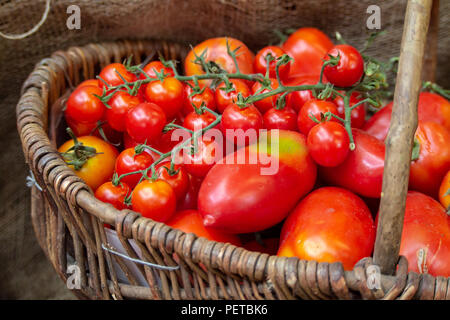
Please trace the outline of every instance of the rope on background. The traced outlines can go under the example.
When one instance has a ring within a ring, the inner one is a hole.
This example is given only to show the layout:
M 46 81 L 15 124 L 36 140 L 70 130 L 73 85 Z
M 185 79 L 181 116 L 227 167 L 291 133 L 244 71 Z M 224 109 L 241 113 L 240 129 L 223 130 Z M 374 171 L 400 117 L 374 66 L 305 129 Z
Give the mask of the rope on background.
M 14 40 L 18 40 L 23 39 L 36 32 L 45 22 L 48 16 L 50 9 L 51 0 L 46 0 L 46 5 L 44 13 L 40 21 L 33 28 L 26 32 L 21 34 L 16 35 L 6 34 L 0 31 L 0 36 L 7 39 Z

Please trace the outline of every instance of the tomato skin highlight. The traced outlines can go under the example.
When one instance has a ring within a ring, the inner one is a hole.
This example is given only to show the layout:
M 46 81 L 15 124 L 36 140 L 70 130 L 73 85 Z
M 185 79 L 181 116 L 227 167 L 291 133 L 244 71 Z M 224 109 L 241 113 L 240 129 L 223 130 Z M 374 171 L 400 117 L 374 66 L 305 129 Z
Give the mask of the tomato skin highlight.
M 332 263 L 341 261 L 345 270 L 352 270 L 356 262 L 363 258 L 371 255 L 375 239 L 375 226 L 370 212 L 363 200 L 348 190 L 334 187 L 324 187 L 314 191 L 304 198 L 287 218 L 282 228 L 278 256 L 290 257 L 294 256 L 301 259 Z
M 66 108 L 64 112 L 66 119 L 69 119 L 79 123 L 95 123 L 103 118 L 106 108 L 102 102 L 95 95 L 102 96 L 102 91 L 99 87 L 90 85 L 85 85 L 80 87 L 79 87 L 72 92 L 68 98 Z
M 292 108 L 288 107 L 284 107 L 283 109 L 279 110 L 275 108 L 271 108 L 264 114 L 263 118 L 264 128 L 269 129 L 267 130 L 276 129 L 298 131 L 297 118 L 297 114 Z
M 205 238 L 209 240 L 214 241 L 226 243 L 230 243 L 237 246 L 241 246 L 241 242 L 238 236 L 221 232 L 212 228 L 204 227 L 202 217 L 197 210 L 185 210 L 183 211 L 179 211 L 174 214 L 170 220 L 165 223 L 172 228 L 178 229 L 186 233 L 194 233 L 196 236 Z
M 133 140 L 139 143 L 153 143 L 161 137 L 163 129 L 167 122 L 165 113 L 159 106 L 153 103 L 144 102 L 134 107 L 128 111 L 125 122 L 126 126 L 126 131 Z
M 215 165 L 207 174 L 200 188 L 198 200 L 198 208 L 204 219 L 205 226 L 212 227 L 230 233 L 243 233 L 260 231 L 276 224 L 284 219 L 300 198 L 310 191 L 314 185 L 316 177 L 316 166 L 309 154 L 306 145 L 306 138 L 300 133 L 282 130 L 272 130 L 267 133 L 269 142 L 262 139 L 257 143 L 248 146 L 228 155 L 222 162 Z M 262 164 L 261 160 L 263 156 L 269 156 L 262 150 L 258 152 L 258 146 L 266 141 L 271 157 L 271 164 L 278 163 L 278 168 L 270 168 L 270 164 Z M 238 162 L 240 156 L 245 156 L 243 163 Z M 248 161 L 252 155 L 255 163 Z M 270 169 L 264 175 L 262 169 Z M 277 132 L 279 136 L 278 142 L 276 138 Z M 278 149 L 278 156 L 275 154 Z
M 324 74 L 330 83 L 340 87 L 350 87 L 357 83 L 361 78 L 364 72 L 364 61 L 361 55 L 357 49 L 349 45 L 341 44 L 333 47 L 324 57 L 324 61 L 330 60 L 330 55 L 334 57 L 340 56 L 340 60 L 336 66 L 327 65 L 324 69 Z
M 320 167 L 320 174 L 323 179 L 330 184 L 345 188 L 359 195 L 371 198 L 380 198 L 381 194 L 384 165 L 385 149 L 384 143 L 359 129 L 353 129 L 352 131 L 355 144 L 355 150 L 349 152 L 343 163 L 335 167 L 330 168 L 326 167 Z

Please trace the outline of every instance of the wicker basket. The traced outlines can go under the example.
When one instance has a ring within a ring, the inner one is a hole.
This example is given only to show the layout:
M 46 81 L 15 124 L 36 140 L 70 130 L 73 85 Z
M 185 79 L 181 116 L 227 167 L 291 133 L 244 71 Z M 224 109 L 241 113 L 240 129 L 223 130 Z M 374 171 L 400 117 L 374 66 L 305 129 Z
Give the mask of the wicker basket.
M 413 71 L 397 84 L 395 100 L 399 105 L 394 109 L 393 118 L 397 120 L 402 111 L 410 110 L 410 119 L 405 128 L 390 128 L 398 134 L 387 142 L 386 168 L 404 179 L 399 182 L 384 178 L 383 192 L 400 185 L 405 187 L 402 192 L 392 192 L 382 200 L 382 208 L 389 209 L 389 213 L 380 218 L 380 226 L 389 225 L 390 220 L 395 222 L 391 231 L 379 227 L 374 257 L 378 254 L 382 265 L 395 261 L 395 275 L 385 271 L 381 276 L 381 288 L 372 290 L 367 287 L 368 269 L 375 264 L 370 257 L 361 260 L 352 271 L 344 271 L 341 263 L 320 263 L 253 252 L 228 244 L 210 241 L 171 228 L 164 224 L 147 219 L 130 210 L 118 211 L 108 204 L 98 201 L 87 186 L 65 163 L 57 152 L 58 138 L 58 122 L 61 118 L 61 101 L 73 87 L 85 79 L 93 78 L 103 66 L 114 61 L 121 61 L 132 54 L 137 63 L 159 51 L 167 58 L 182 60 L 187 47 L 162 41 L 117 41 L 70 48 L 66 51 L 57 51 L 49 58 L 41 61 L 23 85 L 21 98 L 17 107 L 17 122 L 25 156 L 41 191 L 36 186 L 32 190 L 32 218 L 38 241 L 61 278 L 65 281 L 71 276 L 67 266 L 75 263 L 80 269 L 80 287 L 72 290 L 79 298 L 96 299 L 302 299 L 450 299 L 450 279 L 408 272 L 408 262 L 402 257 L 398 259 L 398 242 L 403 218 L 401 209 L 405 202 L 409 166 L 406 174 L 398 168 L 408 159 L 408 150 L 394 154 L 389 152 L 406 138 L 412 139 L 417 121 L 417 95 L 420 72 Z M 119 243 L 128 257 L 164 266 L 175 267 L 172 271 L 129 262 L 105 249 L 109 238 L 103 226 L 105 222 L 114 225 Z M 414 30 L 418 38 L 410 47 L 403 46 L 399 73 L 415 60 L 411 57 L 424 41 L 426 31 Z M 414 25 L 428 24 L 427 13 L 423 21 L 411 20 L 407 16 L 404 37 Z M 387 253 L 387 263 L 381 253 Z M 419 53 L 415 59 L 423 59 Z M 407 11 L 418 9 L 411 6 Z

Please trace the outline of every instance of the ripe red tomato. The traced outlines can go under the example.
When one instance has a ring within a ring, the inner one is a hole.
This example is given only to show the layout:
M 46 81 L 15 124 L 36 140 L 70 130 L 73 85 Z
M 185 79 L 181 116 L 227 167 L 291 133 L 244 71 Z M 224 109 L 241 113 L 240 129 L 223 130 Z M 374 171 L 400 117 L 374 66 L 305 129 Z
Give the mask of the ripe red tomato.
M 161 137 L 163 129 L 167 122 L 165 113 L 159 106 L 153 103 L 141 103 L 128 111 L 125 122 L 127 132 L 133 140 L 139 143 L 153 143 Z
M 221 162 L 216 164 L 207 174 L 201 185 L 198 198 L 198 209 L 203 216 L 205 226 L 212 227 L 231 233 L 246 233 L 264 230 L 282 221 L 299 200 L 313 188 L 316 177 L 316 165 L 308 153 L 305 136 L 297 132 L 282 130 L 271 130 L 256 143 L 240 149 L 226 156 Z
M 409 185 L 410 189 L 424 193 L 437 199 L 441 180 L 450 168 L 450 132 L 440 124 L 432 122 L 421 122 L 420 120 L 415 136 L 420 145 L 420 151 L 419 158 L 411 163 Z
M 188 175 L 189 177 L 189 182 L 188 189 L 184 197 L 183 198 L 178 200 L 177 205 L 177 210 L 180 211 L 184 210 L 197 209 L 197 205 L 198 193 L 201 183 L 203 180 L 203 178 L 199 178 L 194 176 Z
M 409 263 L 409 271 L 421 273 L 428 273 L 433 276 L 437 276 L 450 277 L 450 218 L 446 213 L 444 208 L 435 200 L 430 197 L 418 192 L 410 191 L 407 196 L 400 250 L 399 254 L 406 257 Z
M 212 123 L 216 120 L 216 117 L 211 113 L 206 111 L 200 114 L 194 111 L 187 115 L 183 122 L 183 127 L 193 131 L 200 130 L 206 127 Z
M 167 225 L 176 229 L 178 229 L 186 233 L 192 233 L 199 237 L 202 237 L 212 241 L 214 241 L 226 243 L 230 243 L 237 246 L 241 246 L 241 242 L 238 236 L 224 233 L 215 229 L 206 227 L 203 224 L 202 216 L 200 214 L 197 210 L 185 210 L 183 211 L 179 211 L 174 214 L 170 220 L 166 222 Z
M 298 131 L 297 118 L 297 114 L 292 108 L 288 107 L 284 107 L 283 109 L 279 109 L 273 108 L 269 109 L 263 116 L 264 127 L 267 129 L 278 129 L 287 130 Z
M 335 57 L 340 56 L 339 63 L 335 66 L 327 65 L 324 69 L 324 74 L 330 83 L 340 87 L 350 87 L 357 83 L 361 78 L 364 72 L 364 61 L 361 55 L 357 49 L 347 44 L 342 44 L 334 46 L 324 57 L 324 60 L 329 60 L 331 56 Z
M 144 217 L 160 222 L 164 222 L 171 218 L 176 209 L 176 196 L 170 184 L 165 181 L 159 179 L 154 181 L 149 180 L 145 180 L 139 183 L 133 190 L 131 201 L 133 210 L 139 213 Z
M 132 172 L 145 169 L 149 167 L 154 161 L 153 157 L 149 153 L 145 152 L 139 153 L 141 154 L 136 154 L 134 148 L 128 148 L 121 152 L 117 158 L 115 165 L 115 170 L 118 176 Z M 143 175 L 139 173 L 129 175 L 125 176 L 120 180 L 127 184 L 130 188 L 134 188 L 138 183 L 142 176 Z M 149 171 L 149 176 L 152 173 Z
M 149 77 L 154 79 L 157 78 L 156 72 L 160 73 L 164 72 L 165 75 L 170 77 L 174 77 L 175 75 L 172 69 L 173 68 L 165 67 L 161 61 L 154 60 L 156 61 L 152 61 L 149 63 L 142 69 Z M 139 79 L 147 79 L 147 78 L 144 74 L 140 74 Z
M 174 165 L 173 170 L 170 169 L 171 165 L 170 161 L 165 161 L 158 164 L 155 169 L 158 175 L 158 178 L 165 181 L 169 183 L 173 190 L 175 194 L 178 201 L 184 198 L 188 190 L 189 186 L 189 176 L 184 168 L 180 165 Z
M 113 63 L 104 67 L 101 71 L 99 75 L 100 79 L 99 80 L 100 88 L 105 87 L 105 82 L 109 86 L 116 86 L 120 85 L 124 83 L 123 79 L 129 82 L 137 81 L 136 75 L 128 71 L 124 65 L 120 63 Z
M 213 62 L 221 68 L 229 73 L 233 73 L 237 71 L 232 57 L 228 54 L 227 47 L 227 41 L 231 51 L 238 49 L 236 53 L 236 60 L 241 73 L 248 74 L 253 73 L 253 65 L 254 55 L 242 41 L 229 37 L 220 37 L 218 38 L 212 38 L 204 41 L 193 48 L 186 57 L 184 63 L 185 74 L 188 76 L 195 75 L 200 75 L 205 73 L 201 65 L 195 63 L 196 54 L 199 57 L 204 51 L 204 57 L 206 62 Z M 200 80 L 199 82 L 202 86 L 211 84 L 211 80 Z
M 301 259 L 332 263 L 341 261 L 345 270 L 351 270 L 360 259 L 371 255 L 375 239 L 375 226 L 370 212 L 363 200 L 348 190 L 334 187 L 324 187 L 314 191 L 304 198 L 286 220 L 281 233 L 280 244 L 278 255 L 288 257 L 297 257 Z
M 363 103 L 351 111 L 351 124 L 352 128 L 361 128 L 365 125 L 366 112 L 364 103 Z M 345 114 L 344 99 L 339 96 L 335 96 L 337 97 L 332 101 L 336 104 L 338 112 L 338 116 L 345 119 Z M 351 107 L 362 100 L 357 92 L 353 92 L 350 97 L 349 106 Z
M 109 181 L 101 185 L 95 192 L 95 197 L 100 200 L 106 203 L 113 205 L 116 209 L 121 210 L 125 209 L 128 207 L 125 203 L 125 198 L 130 195 L 131 191 L 130 187 L 126 183 L 122 182 L 117 185 L 116 187 L 113 183 Z
M 120 91 L 114 94 L 108 102 L 109 108 L 106 109 L 106 119 L 111 127 L 116 130 L 122 132 L 126 131 L 126 127 L 125 122 L 128 111 L 142 102 L 137 96 L 132 96 L 126 92 Z
M 442 181 L 440 186 L 439 193 L 439 198 L 440 202 L 448 211 L 449 213 L 450 209 L 450 170 L 449 170 Z
M 216 105 L 219 112 L 223 113 L 226 107 L 232 103 L 236 102 L 238 93 L 241 93 L 243 97 L 248 97 L 251 93 L 249 88 L 244 81 L 237 79 L 231 79 L 230 81 L 234 89 L 234 90 L 228 93 L 224 89 L 226 86 L 224 82 L 218 85 L 216 89 L 215 94 Z
M 321 31 L 315 28 L 300 28 L 289 36 L 287 40 L 283 43 L 282 48 L 288 55 L 295 60 L 291 63 L 290 72 L 291 77 L 295 76 L 308 74 L 319 75 L 322 67 L 323 62 L 322 59 L 327 52 L 333 47 L 332 41 Z
M 319 165 L 327 167 L 334 167 L 341 164 L 347 156 L 349 151 L 349 143 L 350 143 L 348 134 L 343 125 L 336 122 L 326 121 L 313 127 L 308 134 L 307 139 L 307 145 L 312 157 Z
M 263 114 L 268 110 L 276 106 L 277 101 L 281 94 L 277 94 L 254 102 L 255 107 L 257 107 L 259 111 Z M 277 80 L 275 79 L 270 79 L 270 85 L 271 89 L 265 89 L 261 90 L 262 86 L 262 84 L 258 82 L 254 82 L 256 83 L 252 86 L 251 92 L 252 90 L 252 95 L 255 95 L 269 92 L 274 90 L 278 88 L 279 84 Z
M 85 86 L 95 86 L 100 87 L 100 83 L 98 82 L 101 80 L 95 79 L 87 79 L 80 83 L 77 87 L 78 88 Z
M 97 137 L 93 136 L 83 136 L 77 138 L 79 142 L 88 147 L 94 148 L 96 153 L 94 156 L 88 158 L 79 170 L 76 170 L 75 166 L 69 165 L 81 179 L 83 179 L 92 190 L 96 190 L 100 185 L 109 180 L 110 180 L 113 174 L 115 162 L 118 155 L 118 151 L 112 145 Z M 69 140 L 59 147 L 58 152 L 63 153 L 68 152 L 68 150 L 74 146 L 74 140 Z M 66 163 L 70 161 L 69 159 L 65 159 Z
M 102 95 L 102 91 L 99 87 L 86 85 L 78 88 L 72 92 L 68 99 L 65 111 L 64 110 L 66 119 L 69 119 L 79 123 L 95 123 L 103 118 L 106 109 L 103 103 L 94 95 L 100 96 Z
M 315 98 L 311 90 L 303 90 L 299 91 L 295 91 L 287 94 L 286 99 L 286 106 L 289 106 L 297 112 L 299 112 L 305 103 L 310 100 Z M 314 75 L 312 76 L 303 76 L 294 78 L 290 78 L 286 83 L 287 87 L 288 86 L 313 85 L 318 83 L 319 76 Z
M 202 93 L 191 96 L 193 90 L 189 85 L 185 85 L 185 91 L 184 89 L 185 98 L 182 110 L 182 114 L 185 115 L 195 111 L 193 106 L 194 104 L 196 108 L 200 108 L 203 104 L 212 111 L 216 110 L 215 94 L 212 89 L 208 87 L 204 87 Z
M 223 147 L 220 143 L 213 140 L 209 141 L 200 137 L 198 140 L 198 147 L 197 152 L 193 154 L 188 150 L 183 150 L 182 155 L 182 165 L 190 175 L 200 178 L 205 177 L 214 164 L 223 157 Z M 221 151 L 221 154 L 217 153 Z M 193 141 L 192 144 L 193 147 Z
M 230 104 L 223 113 L 221 121 L 222 130 L 227 140 L 232 141 L 235 145 L 242 146 L 255 142 L 258 137 L 259 130 L 263 128 L 263 118 L 260 112 L 252 105 L 247 106 L 242 108 L 234 104 Z
M 385 150 L 385 146 L 383 142 L 358 129 L 352 129 L 355 146 L 355 150 L 349 152 L 344 162 L 336 167 L 329 168 L 327 167 L 321 167 L 320 172 L 322 178 L 328 183 L 342 187 L 363 196 L 371 198 L 379 198 L 381 194 L 384 165 Z
M 167 119 L 171 120 L 176 116 L 183 106 L 184 100 L 184 85 L 180 81 L 173 77 L 169 77 L 161 81 L 159 80 L 148 83 L 145 92 L 145 97 L 147 101 L 154 103 L 161 107 L 165 114 Z
M 311 100 L 307 101 L 300 111 L 298 115 L 298 128 L 303 134 L 307 135 L 309 132 L 317 123 L 313 121 L 310 117 L 313 117 L 321 122 L 321 114 L 325 114 L 326 112 L 330 112 L 336 115 L 338 114 L 337 107 L 333 102 L 329 101 L 316 99 Z M 332 117 L 331 116 L 330 121 L 339 121 Z
M 269 78 L 276 78 L 276 69 L 277 59 L 287 53 L 280 47 L 276 46 L 267 46 L 263 48 L 256 54 L 254 62 L 254 73 L 260 73 L 266 76 L 267 68 L 267 63 L 266 56 L 270 54 L 274 59 L 269 62 Z M 289 77 L 290 67 L 290 63 L 279 66 L 279 74 L 281 81 L 285 80 Z

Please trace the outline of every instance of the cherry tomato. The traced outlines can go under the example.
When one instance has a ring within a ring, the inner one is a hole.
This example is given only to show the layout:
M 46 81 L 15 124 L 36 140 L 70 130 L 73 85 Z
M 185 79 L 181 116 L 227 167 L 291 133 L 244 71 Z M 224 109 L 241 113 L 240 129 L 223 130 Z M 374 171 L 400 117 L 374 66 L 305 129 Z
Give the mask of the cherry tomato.
M 183 126 L 188 129 L 194 131 L 202 129 L 206 127 L 212 123 L 216 120 L 216 117 L 211 113 L 206 111 L 200 114 L 194 111 L 187 115 L 185 119 L 184 118 Z
M 287 53 L 280 47 L 276 46 L 267 46 L 263 48 L 256 54 L 254 62 L 254 73 L 260 73 L 266 76 L 267 68 L 267 63 L 266 56 L 270 54 L 273 58 L 273 60 L 269 62 L 269 78 L 276 78 L 276 69 L 277 59 Z M 285 80 L 289 77 L 290 67 L 290 63 L 279 66 L 279 75 L 281 80 Z
M 366 112 L 364 103 L 351 110 L 351 128 L 361 128 L 365 125 Z M 345 119 L 345 114 L 344 99 L 339 96 L 335 96 L 337 97 L 332 101 L 337 105 L 338 116 Z M 357 92 L 353 92 L 350 97 L 349 106 L 351 107 L 362 100 Z
M 439 199 L 441 204 L 449 211 L 450 211 L 450 170 L 449 170 L 442 181 L 440 186 L 439 193 Z
M 348 134 L 343 125 L 335 122 L 327 121 L 314 126 L 309 132 L 307 138 L 307 145 L 312 157 L 319 165 L 327 167 L 334 167 L 342 163 L 348 155 L 349 149 L 349 143 L 350 143 Z
M 114 171 L 114 165 L 119 152 L 112 145 L 97 137 L 93 136 L 83 136 L 77 138 L 78 142 L 83 144 L 83 146 L 90 147 L 95 149 L 95 156 L 89 157 L 79 170 L 76 170 L 75 166 L 69 164 L 68 166 L 73 169 L 78 176 L 83 179 L 92 190 L 96 190 L 103 183 L 111 179 Z M 69 140 L 59 147 L 58 152 L 62 153 L 66 152 L 75 145 L 74 140 Z M 65 159 L 66 163 L 71 160 Z
M 216 109 L 215 94 L 213 90 L 208 87 L 204 87 L 202 93 L 191 96 L 193 89 L 188 85 L 186 85 L 184 90 L 185 98 L 182 110 L 183 116 L 195 111 L 192 105 L 193 103 L 196 108 L 200 108 L 204 104 L 208 108 L 213 111 L 217 110 Z
M 213 166 L 204 179 L 200 188 L 198 199 L 198 208 L 204 219 L 204 225 L 222 230 L 229 233 L 246 233 L 264 230 L 282 221 L 293 208 L 297 202 L 313 188 L 316 177 L 316 165 L 308 153 L 305 136 L 297 132 L 282 130 L 271 130 L 256 143 L 240 149 L 228 155 L 219 163 Z
M 375 239 L 375 225 L 370 212 L 363 200 L 348 190 L 334 187 L 324 187 L 314 191 L 303 199 L 285 221 L 281 234 L 278 256 L 297 257 L 301 259 L 332 263 L 341 261 L 345 270 L 352 270 L 355 264 L 361 259 L 371 255 Z
M 125 203 L 125 198 L 130 195 L 131 191 L 130 187 L 126 183 L 122 182 L 116 186 L 111 182 L 106 182 L 100 186 L 95 192 L 95 197 L 100 200 L 106 203 L 113 205 L 116 209 L 120 210 L 125 209 L 128 207 Z
M 170 220 L 166 222 L 167 225 L 176 229 L 178 229 L 186 233 L 192 233 L 199 237 L 202 237 L 212 241 L 222 242 L 226 243 L 230 243 L 237 246 L 241 246 L 241 242 L 238 236 L 224 233 L 215 229 L 206 227 L 203 224 L 202 216 L 200 214 L 197 210 L 185 210 L 183 211 L 179 211 L 174 214 Z
M 74 90 L 68 98 L 66 107 L 65 111 L 65 115 L 66 119 L 69 119 L 79 123 L 95 123 L 103 118 L 106 109 L 103 103 L 94 95 L 101 96 L 103 91 L 98 87 L 85 85 Z
M 338 114 L 337 107 L 333 102 L 329 101 L 316 99 L 311 100 L 307 101 L 300 111 L 298 115 L 298 128 L 303 134 L 307 135 L 309 132 L 317 123 L 313 121 L 310 117 L 313 117 L 319 121 L 321 121 L 321 117 L 327 112 L 330 112 L 336 115 Z M 339 121 L 332 117 L 331 116 L 330 121 Z
M 409 271 L 420 273 L 427 273 L 433 276 L 437 276 L 450 277 L 450 218 L 446 213 L 444 208 L 435 200 L 430 197 L 415 191 L 409 191 L 407 196 L 402 235 L 399 254 L 406 257 L 409 263 Z
M 115 165 L 115 171 L 119 177 L 124 174 L 148 168 L 154 161 L 153 157 L 149 153 L 145 152 L 139 153 L 141 154 L 136 154 L 134 148 L 129 148 L 121 152 L 117 158 Z M 142 176 L 143 175 L 139 173 L 129 175 L 125 176 L 119 181 L 126 183 L 130 188 L 134 188 L 138 183 Z M 151 171 L 149 171 L 147 175 L 151 175 Z
M 315 98 L 311 90 L 303 90 L 299 91 L 295 91 L 287 94 L 286 99 L 286 106 L 289 106 L 297 112 L 299 112 L 303 106 L 306 102 Z M 294 78 L 290 78 L 286 83 L 287 86 L 311 85 L 317 84 L 320 76 L 303 76 Z
M 200 75 L 205 73 L 201 65 L 195 63 L 196 56 L 201 56 L 204 52 L 204 58 L 206 62 L 213 62 L 221 68 L 229 73 L 237 72 L 233 59 L 228 53 L 227 46 L 227 41 L 230 50 L 233 51 L 237 49 L 236 54 L 236 58 L 240 73 L 249 74 L 253 73 L 253 65 L 254 55 L 242 41 L 229 37 L 220 37 L 206 40 L 194 47 L 187 55 L 184 63 L 185 73 L 187 76 L 196 75 Z M 211 84 L 211 80 L 200 80 L 199 82 L 202 86 Z
M 85 86 L 95 86 L 100 87 L 100 84 L 98 79 L 87 79 L 80 83 L 77 87 L 78 88 Z
M 176 196 L 170 184 L 165 181 L 159 179 L 154 181 L 146 180 L 142 181 L 134 188 L 131 199 L 132 209 L 137 212 L 142 214 L 142 216 L 160 222 L 164 222 L 171 218 L 176 209 Z
M 258 108 L 259 111 L 263 114 L 268 110 L 276 106 L 277 101 L 281 94 L 276 94 L 258 101 L 255 101 L 254 105 Z M 265 89 L 261 90 L 262 86 L 262 84 L 258 82 L 254 82 L 256 83 L 252 86 L 252 95 L 254 95 L 269 92 L 278 88 L 279 84 L 277 80 L 275 79 L 270 79 L 270 85 L 271 89 Z
M 157 165 L 155 169 L 158 175 L 158 178 L 165 181 L 169 183 L 173 190 L 176 196 L 177 200 L 183 199 L 188 191 L 189 185 L 189 176 L 186 171 L 182 166 L 178 165 L 174 165 L 173 169 L 171 171 L 171 165 L 170 161 L 166 161 Z
M 419 159 L 411 162 L 409 185 L 410 189 L 424 193 L 433 197 L 437 198 L 441 181 L 444 176 L 450 168 L 450 132 L 440 124 L 432 122 L 423 122 L 419 121 L 418 128 L 414 137 L 418 140 L 420 147 Z
M 419 94 L 418 107 L 418 121 L 430 121 L 438 123 L 446 127 L 450 132 L 450 102 L 439 95 L 427 92 L 423 92 Z M 363 130 L 379 139 L 384 141 L 386 139 L 390 123 L 393 103 L 391 102 L 374 114 L 366 123 L 363 128 Z
M 324 67 L 324 74 L 330 83 L 340 87 L 350 87 L 357 83 L 361 78 L 364 72 L 364 61 L 358 50 L 349 45 L 344 44 L 340 44 L 335 46 L 324 56 L 324 60 L 329 60 L 331 56 L 335 57 L 340 56 L 339 62 L 336 66 L 328 65 Z
M 181 109 L 183 107 L 184 99 L 184 85 L 180 81 L 173 77 L 169 77 L 161 81 L 159 80 L 148 83 L 145 92 L 145 97 L 147 101 L 154 103 L 161 107 L 165 114 L 167 119 L 173 119 Z
M 199 137 L 198 142 L 198 147 L 197 152 L 193 154 L 188 150 L 183 150 L 182 155 L 182 165 L 190 175 L 200 178 L 205 177 L 214 164 L 223 157 L 223 147 L 220 143 L 213 140 L 209 141 Z M 217 153 L 221 152 L 222 154 Z
M 163 72 L 165 76 L 174 77 L 175 75 L 172 69 L 173 68 L 165 67 L 161 61 L 154 60 L 156 61 L 152 61 L 149 63 L 142 69 L 148 77 L 155 79 L 157 76 L 156 72 L 160 73 Z M 148 78 L 143 74 L 141 74 L 138 78 L 143 80 Z
M 167 122 L 165 113 L 159 106 L 153 103 L 141 103 L 128 111 L 125 121 L 127 131 L 132 139 L 139 143 L 152 143 L 161 137 L 163 129 Z
M 321 31 L 315 28 L 300 28 L 289 36 L 287 40 L 283 43 L 282 48 L 288 55 L 294 59 L 290 67 L 290 76 L 295 76 L 308 74 L 319 75 L 322 67 L 323 62 L 322 59 L 327 52 L 333 47 L 332 41 Z
M 287 130 L 298 131 L 297 118 L 297 114 L 292 108 L 288 107 L 284 107 L 283 109 L 271 108 L 265 113 L 263 117 L 264 127 L 267 129 L 278 129 Z
M 371 198 L 379 198 L 381 194 L 384 165 L 385 150 L 385 146 L 383 142 L 358 129 L 352 129 L 355 146 L 355 150 L 349 152 L 343 163 L 335 167 L 321 167 L 320 172 L 322 178 L 328 183 L 342 187 L 363 196 Z
M 126 127 L 125 122 L 128 111 L 135 106 L 141 103 L 140 99 L 136 96 L 132 96 L 126 92 L 120 91 L 114 94 L 108 102 L 109 108 L 106 109 L 106 119 L 111 127 L 116 130 L 122 132 L 126 131 Z
M 233 141 L 235 145 L 242 146 L 250 144 L 256 141 L 259 133 L 259 130 L 263 128 L 263 118 L 260 112 L 252 105 L 247 106 L 242 108 L 234 104 L 230 104 L 223 113 L 221 121 L 222 129 L 227 140 Z
M 228 93 L 224 90 L 226 86 L 224 82 L 223 82 L 217 86 L 215 93 L 216 105 L 219 112 L 222 114 L 227 106 L 235 102 L 236 102 L 238 93 L 241 93 L 244 98 L 250 96 L 251 92 L 249 88 L 246 83 L 241 80 L 237 79 L 231 79 L 230 81 L 234 89 L 233 91 L 228 92 Z
M 120 85 L 124 83 L 123 79 L 129 82 L 137 81 L 137 76 L 128 71 L 124 65 L 120 63 L 113 63 L 104 67 L 101 71 L 99 75 L 100 81 L 99 79 L 100 88 L 106 87 L 105 82 L 109 86 L 116 86 Z
M 261 241 L 254 240 L 244 244 L 243 247 L 247 250 L 252 251 L 269 254 L 270 255 L 276 255 L 278 250 L 279 243 L 279 239 L 277 238 L 268 238 L 266 239 L 261 239 Z

